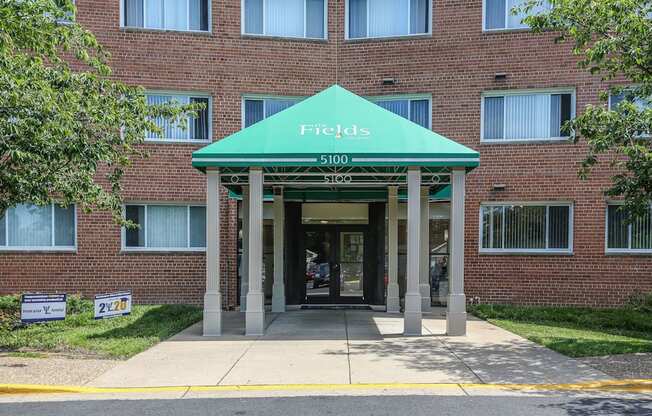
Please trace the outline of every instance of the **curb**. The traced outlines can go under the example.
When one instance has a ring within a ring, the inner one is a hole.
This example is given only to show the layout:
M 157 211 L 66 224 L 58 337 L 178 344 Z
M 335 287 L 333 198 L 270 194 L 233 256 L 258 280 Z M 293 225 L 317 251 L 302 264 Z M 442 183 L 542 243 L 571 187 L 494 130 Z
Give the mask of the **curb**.
M 471 389 L 484 389 L 488 390 L 542 392 L 546 391 L 601 392 L 652 393 L 652 379 L 633 379 L 631 380 L 616 380 L 580 383 L 558 384 L 486 384 L 464 383 L 396 383 L 361 384 L 297 384 L 198 386 L 140 387 L 95 387 L 44 385 L 16 384 L 0 384 L 0 395 L 55 394 L 98 394 L 121 393 L 150 393 L 173 392 L 224 392 L 247 391 L 295 391 L 299 390 L 324 391 L 351 390 L 397 390 L 418 389 L 422 390 L 454 388 Z

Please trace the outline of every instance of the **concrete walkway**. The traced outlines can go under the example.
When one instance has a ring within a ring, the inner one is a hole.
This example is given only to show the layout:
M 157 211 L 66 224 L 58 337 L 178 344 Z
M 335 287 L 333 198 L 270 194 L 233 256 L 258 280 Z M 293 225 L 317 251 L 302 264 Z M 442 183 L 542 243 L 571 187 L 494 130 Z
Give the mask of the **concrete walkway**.
M 267 327 L 264 337 L 244 337 L 244 314 L 234 312 L 224 313 L 224 335 L 220 337 L 202 337 L 200 323 L 117 366 L 89 384 L 100 387 L 193 386 L 210 385 L 410 383 L 569 383 L 611 379 L 607 375 L 577 361 L 561 355 L 483 321 L 471 319 L 468 324 L 468 337 L 445 337 L 445 319 L 442 309 L 423 317 L 423 337 L 403 337 L 403 316 L 378 312 L 351 310 L 304 310 L 277 314 L 267 314 Z

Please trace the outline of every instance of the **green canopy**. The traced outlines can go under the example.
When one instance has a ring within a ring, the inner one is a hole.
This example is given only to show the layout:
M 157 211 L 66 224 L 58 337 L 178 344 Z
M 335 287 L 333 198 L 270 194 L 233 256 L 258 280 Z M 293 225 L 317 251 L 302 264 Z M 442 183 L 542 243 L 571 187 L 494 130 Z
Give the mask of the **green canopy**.
M 202 170 L 208 167 L 335 167 L 404 167 L 411 166 L 434 167 L 463 167 L 471 169 L 479 165 L 479 156 L 477 152 L 418 125 L 334 84 L 327 89 L 249 127 L 194 152 L 192 160 L 193 166 Z

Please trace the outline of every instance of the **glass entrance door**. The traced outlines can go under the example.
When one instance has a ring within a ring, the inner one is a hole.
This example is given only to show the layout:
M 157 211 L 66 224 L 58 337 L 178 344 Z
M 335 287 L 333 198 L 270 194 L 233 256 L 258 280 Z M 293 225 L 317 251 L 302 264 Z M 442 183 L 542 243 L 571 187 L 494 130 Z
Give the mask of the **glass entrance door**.
M 304 229 L 306 302 L 315 304 L 348 303 L 362 303 L 364 295 L 364 244 L 365 234 L 364 230 L 356 227 L 324 226 L 309 226 Z

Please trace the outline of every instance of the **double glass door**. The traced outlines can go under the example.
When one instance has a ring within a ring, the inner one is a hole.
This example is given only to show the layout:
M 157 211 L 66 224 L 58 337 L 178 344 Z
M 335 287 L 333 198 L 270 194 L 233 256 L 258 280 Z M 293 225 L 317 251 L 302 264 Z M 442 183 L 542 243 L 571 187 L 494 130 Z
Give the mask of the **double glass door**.
M 306 226 L 304 230 L 305 265 L 306 302 L 323 304 L 332 303 L 362 303 L 364 295 L 364 246 L 365 234 L 364 227 L 346 226 Z

